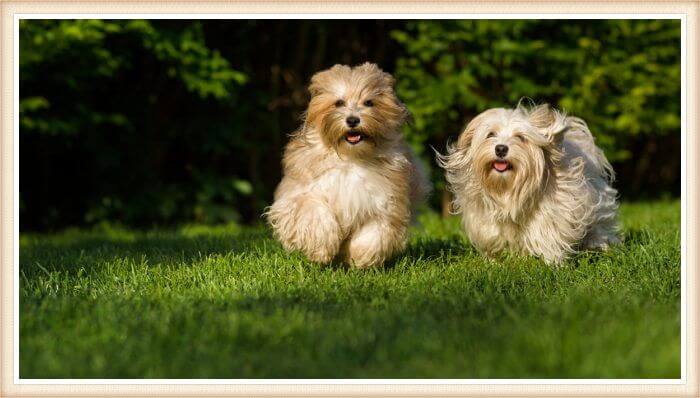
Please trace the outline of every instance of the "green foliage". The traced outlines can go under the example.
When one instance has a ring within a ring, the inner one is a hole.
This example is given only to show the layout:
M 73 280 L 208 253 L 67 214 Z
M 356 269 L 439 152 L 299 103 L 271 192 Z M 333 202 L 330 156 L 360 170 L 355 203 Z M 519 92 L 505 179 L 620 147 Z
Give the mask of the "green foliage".
M 647 151 L 656 150 L 671 135 L 671 142 L 680 142 L 680 22 L 669 20 L 450 20 L 446 21 L 409 21 L 404 29 L 392 31 L 392 35 L 406 52 L 397 61 L 396 74 L 399 93 L 414 114 L 415 124 L 410 130 L 415 149 L 423 151 L 427 142 L 442 150 L 447 138 L 456 136 L 473 116 L 491 107 L 512 107 L 523 97 L 538 103 L 547 102 L 587 121 L 593 133 L 611 161 L 619 163 L 630 160 L 633 154 L 640 160 L 656 154 L 640 153 L 639 142 L 645 143 Z M 677 163 L 673 162 L 671 167 L 677 171 Z M 640 166 L 639 173 L 648 171 Z
M 451 134 L 468 119 L 488 108 L 501 106 L 512 107 L 523 97 L 542 102 L 547 101 L 587 120 L 612 161 L 623 160 L 631 155 L 624 149 L 627 136 L 680 134 L 680 26 L 678 21 L 655 20 L 647 21 L 618 20 L 612 21 L 519 21 L 459 20 L 440 23 L 432 21 L 416 21 L 408 23 L 405 31 L 393 31 L 393 36 L 406 49 L 406 55 L 398 59 L 396 75 L 399 85 L 399 93 L 413 111 L 415 119 L 414 136 L 419 143 L 425 142 L 436 131 L 447 131 Z
M 39 70 L 45 71 L 48 65 L 59 67 L 69 64 L 70 68 L 57 70 L 55 76 L 66 89 L 78 90 L 103 78 L 113 78 L 123 69 L 133 68 L 136 60 L 131 52 L 123 52 L 124 47 L 110 48 L 109 42 L 121 40 L 139 40 L 141 47 L 166 65 L 168 76 L 183 81 L 188 90 L 203 98 L 210 96 L 220 99 L 228 99 L 234 86 L 245 83 L 247 77 L 242 73 L 231 69 L 228 61 L 205 45 L 201 24 L 196 23 L 177 31 L 155 29 L 151 22 L 144 20 L 120 21 L 98 20 L 20 20 L 20 68 L 23 82 L 37 78 L 34 74 Z M 128 123 L 128 116 L 120 113 L 103 113 L 90 107 L 90 103 L 81 103 L 77 113 L 62 113 L 52 117 L 42 112 L 51 108 L 52 104 L 45 97 L 23 96 L 20 103 L 22 133 L 63 134 L 76 134 L 84 130 L 86 124 L 92 128 L 98 128 L 103 124 L 124 125 Z
M 177 229 L 141 232 L 105 225 L 88 230 L 72 229 L 59 234 L 23 234 L 20 238 L 20 378 L 514 378 L 680 378 L 680 202 L 667 202 L 622 204 L 621 211 L 626 243 L 605 253 L 582 253 L 556 270 L 535 259 L 507 256 L 496 262 L 486 260 L 465 242 L 456 218 L 443 219 L 434 214 L 420 215 L 421 226 L 413 229 L 408 249 L 387 269 L 361 271 L 318 267 L 296 253 L 285 253 L 264 228 L 235 226 L 188 226 Z
M 108 221 L 143 227 L 186 222 L 256 222 L 270 201 L 280 177 L 281 154 L 289 133 L 297 128 L 308 101 L 307 85 L 311 75 L 336 63 L 376 62 L 397 78 L 399 95 L 414 115 L 414 123 L 406 129 L 406 136 L 431 170 L 437 200 L 444 187 L 442 172 L 436 167 L 430 146 L 442 151 L 472 117 L 490 107 L 515 105 L 521 98 L 550 103 L 586 120 L 618 173 L 616 186 L 624 198 L 680 194 L 680 24 L 679 20 L 380 20 L 324 21 L 302 20 L 273 21 L 259 20 L 21 20 L 20 25 L 20 220 L 22 230 L 50 229 Z
M 80 162 L 74 170 L 63 164 L 57 165 L 97 190 L 96 195 L 83 191 L 85 207 L 74 219 L 59 203 L 44 204 L 43 224 L 94 222 L 109 218 L 131 223 L 142 221 L 168 222 L 185 218 L 209 222 L 237 220 L 239 215 L 233 206 L 239 193 L 250 195 L 250 184 L 232 175 L 221 177 L 211 169 L 222 156 L 214 154 L 210 146 L 189 142 L 206 129 L 210 145 L 219 140 L 230 140 L 238 131 L 215 126 L 217 114 L 238 102 L 237 88 L 247 83 L 247 75 L 233 68 L 220 52 L 206 45 L 202 23 L 135 20 L 22 20 L 20 24 L 20 66 L 21 74 L 20 127 L 23 143 L 23 170 L 38 167 L 26 161 L 27 157 L 56 155 L 62 163 L 78 156 Z M 187 153 L 186 164 L 166 164 L 170 155 L 165 149 L 170 145 L 190 147 L 176 151 Z M 36 195 L 48 195 L 34 188 L 50 181 L 24 181 L 22 191 L 32 191 L 32 207 L 36 207 Z M 186 116 L 191 119 L 183 123 L 177 109 L 180 101 L 186 102 L 189 110 L 198 112 Z M 162 184 L 169 178 L 182 178 L 182 167 L 194 184 Z M 141 181 L 120 181 L 119 173 L 138 177 Z M 137 188 L 148 192 L 126 194 L 127 190 Z M 223 210 L 217 201 L 227 201 L 227 208 Z M 205 173 L 197 169 L 198 163 L 207 167 Z M 56 220 L 51 219 L 51 205 L 55 210 Z M 179 176 L 170 177 L 173 168 Z M 86 163 L 93 170 L 85 170 Z

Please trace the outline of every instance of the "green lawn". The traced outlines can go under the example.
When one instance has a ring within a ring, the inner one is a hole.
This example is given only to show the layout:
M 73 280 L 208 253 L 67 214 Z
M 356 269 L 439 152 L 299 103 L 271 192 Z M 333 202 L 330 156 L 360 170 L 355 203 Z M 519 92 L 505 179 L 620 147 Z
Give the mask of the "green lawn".
M 557 270 L 531 258 L 504 257 L 497 263 L 484 260 L 465 242 L 455 218 L 444 220 L 430 213 L 419 217 L 421 225 L 414 227 L 409 249 L 386 269 L 363 271 L 319 267 L 305 261 L 301 255 L 285 253 L 264 228 L 194 226 L 168 231 L 137 232 L 106 227 L 90 230 L 72 230 L 50 235 L 21 234 L 20 245 L 20 378 L 680 378 L 680 205 L 679 201 L 624 204 L 621 211 L 626 243 L 607 253 L 582 253 Z

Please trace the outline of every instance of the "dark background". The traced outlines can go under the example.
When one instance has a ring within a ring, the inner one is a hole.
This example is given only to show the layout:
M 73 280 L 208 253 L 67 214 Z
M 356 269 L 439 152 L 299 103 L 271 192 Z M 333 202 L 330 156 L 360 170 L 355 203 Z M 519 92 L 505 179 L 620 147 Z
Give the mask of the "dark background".
M 680 22 L 675 20 L 438 20 L 434 21 L 370 20 L 202 20 L 23 20 L 20 24 L 20 229 L 47 230 L 106 222 L 141 227 L 182 223 L 258 222 L 280 178 L 280 157 L 289 133 L 296 129 L 308 99 L 307 84 L 313 73 L 339 63 L 375 62 L 398 79 L 397 93 L 413 114 L 414 122 L 405 129 L 407 139 L 431 169 L 435 190 L 429 206 L 439 211 L 446 207 L 442 174 L 435 164 L 431 147 L 444 151 L 446 140 L 455 138 L 469 118 L 492 106 L 513 107 L 522 96 L 538 102 L 548 102 L 586 120 L 619 175 L 615 184 L 624 201 L 680 195 Z

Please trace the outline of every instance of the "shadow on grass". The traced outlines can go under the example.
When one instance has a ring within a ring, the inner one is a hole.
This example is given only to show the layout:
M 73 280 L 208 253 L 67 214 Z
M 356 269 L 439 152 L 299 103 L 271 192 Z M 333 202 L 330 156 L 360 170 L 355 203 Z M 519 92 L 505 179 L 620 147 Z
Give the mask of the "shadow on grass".
M 126 261 L 146 261 L 150 265 L 165 263 L 186 266 L 204 257 L 236 254 L 257 253 L 284 250 L 271 236 L 269 229 L 263 228 L 233 232 L 189 236 L 177 231 L 165 231 L 156 233 L 130 236 L 112 236 L 108 233 L 101 232 L 67 235 L 60 239 L 36 240 L 20 246 L 20 267 L 25 274 L 30 275 L 35 272 L 42 272 L 37 264 L 53 271 L 74 271 L 91 263 L 95 264 L 118 259 Z M 475 251 L 460 235 L 455 235 L 445 238 L 420 238 L 410 243 L 406 250 L 384 265 L 384 270 L 393 269 L 397 262 L 408 260 L 413 261 L 462 254 Z M 347 265 L 335 262 L 326 266 L 335 270 L 348 270 Z
M 476 252 L 474 248 L 465 239 L 458 235 L 453 235 L 446 238 L 432 239 L 434 238 L 422 238 L 416 241 L 411 242 L 404 251 L 385 264 L 384 269 L 388 270 L 392 269 L 400 262 L 407 260 L 413 262 L 462 255 Z M 438 264 L 447 266 L 450 262 L 438 262 Z
M 623 241 L 620 244 L 614 245 L 605 250 L 595 249 L 586 249 L 580 250 L 569 256 L 565 263 L 574 268 L 577 268 L 583 264 L 596 263 L 605 258 L 615 257 L 623 254 L 621 253 L 633 250 L 637 246 L 642 246 L 654 244 L 654 239 L 652 233 L 645 229 L 633 229 L 622 232 L 622 237 Z
M 37 241 L 20 248 L 20 267 L 23 272 L 31 273 L 38 268 L 37 262 L 49 269 L 59 271 L 72 271 L 91 263 L 95 264 L 118 259 L 126 261 L 147 261 L 149 265 L 164 263 L 185 266 L 205 257 L 258 252 L 262 250 L 279 249 L 278 244 L 272 239 L 268 230 L 262 228 L 222 234 L 189 236 L 176 231 L 139 235 L 126 239 L 99 233 L 91 234 L 79 234 L 59 240 Z

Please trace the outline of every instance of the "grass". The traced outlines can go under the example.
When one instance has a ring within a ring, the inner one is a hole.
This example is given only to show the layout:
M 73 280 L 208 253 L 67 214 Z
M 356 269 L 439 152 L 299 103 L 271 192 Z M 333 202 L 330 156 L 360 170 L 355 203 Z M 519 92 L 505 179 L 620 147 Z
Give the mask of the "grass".
M 50 235 L 21 234 L 20 244 L 20 378 L 680 378 L 680 204 L 676 201 L 624 204 L 621 211 L 626 244 L 606 253 L 582 253 L 557 270 L 533 258 L 505 257 L 498 262 L 485 261 L 465 241 L 454 218 L 445 220 L 431 214 L 422 215 L 413 232 L 408 250 L 386 269 L 364 271 L 315 267 L 298 254 L 285 254 L 266 228 L 189 226 L 177 230 L 141 232 L 105 227 L 89 230 L 70 230 Z

